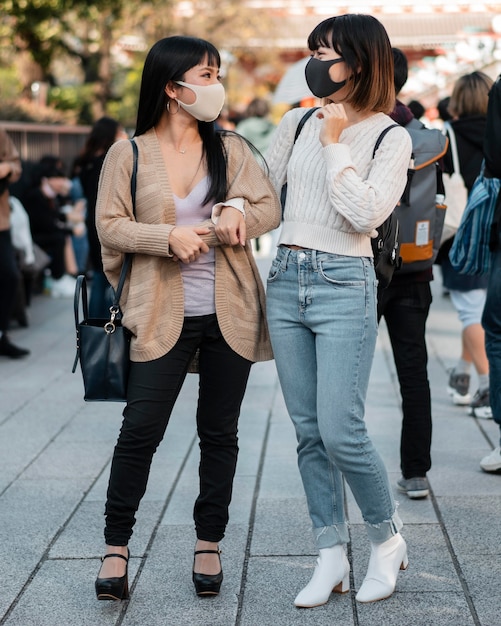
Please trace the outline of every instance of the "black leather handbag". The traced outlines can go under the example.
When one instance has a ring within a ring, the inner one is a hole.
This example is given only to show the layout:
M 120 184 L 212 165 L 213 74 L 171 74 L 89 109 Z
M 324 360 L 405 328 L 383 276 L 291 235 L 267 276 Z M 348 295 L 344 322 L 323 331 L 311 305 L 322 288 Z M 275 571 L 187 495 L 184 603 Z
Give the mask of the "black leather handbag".
M 128 377 L 130 366 L 130 346 L 131 332 L 121 324 L 122 315 L 119 304 L 122 289 L 131 264 L 131 254 L 126 254 L 108 318 L 98 319 L 89 318 L 86 279 L 84 275 L 78 276 L 75 290 L 74 307 L 76 334 L 76 354 L 72 370 L 74 374 L 79 360 L 82 372 L 84 387 L 84 401 L 107 401 L 126 402 Z M 134 215 L 137 171 L 137 144 L 131 139 L 134 157 L 131 181 L 131 191 Z M 79 320 L 80 302 L 82 306 L 83 319 Z

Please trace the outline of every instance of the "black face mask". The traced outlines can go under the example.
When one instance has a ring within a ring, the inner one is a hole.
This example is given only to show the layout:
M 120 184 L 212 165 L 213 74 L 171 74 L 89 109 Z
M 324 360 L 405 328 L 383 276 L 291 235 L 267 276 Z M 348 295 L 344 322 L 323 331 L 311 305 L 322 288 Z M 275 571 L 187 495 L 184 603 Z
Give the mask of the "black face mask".
M 343 58 L 339 58 L 331 60 L 325 61 L 312 57 L 308 62 L 305 68 L 305 77 L 309 88 L 314 95 L 320 98 L 327 97 L 341 89 L 346 84 L 347 80 L 336 82 L 332 81 L 329 74 L 329 70 L 331 66 L 344 60 Z

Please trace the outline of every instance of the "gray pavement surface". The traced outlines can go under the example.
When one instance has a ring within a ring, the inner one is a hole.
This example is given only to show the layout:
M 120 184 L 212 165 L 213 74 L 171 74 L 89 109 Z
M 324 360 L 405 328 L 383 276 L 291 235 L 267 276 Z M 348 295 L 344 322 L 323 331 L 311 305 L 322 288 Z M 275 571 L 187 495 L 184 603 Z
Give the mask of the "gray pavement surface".
M 224 581 L 218 598 L 197 598 L 190 578 L 195 540 L 191 510 L 197 491 L 198 448 L 194 422 L 197 376 L 189 374 L 164 439 L 154 459 L 148 489 L 141 506 L 131 545 L 130 575 L 131 595 L 129 602 L 97 602 L 93 591 L 103 549 L 103 507 L 111 457 L 121 421 L 122 404 L 84 403 L 80 372 L 73 374 L 74 342 L 72 300 L 36 295 L 29 310 L 30 328 L 11 330 L 13 341 L 32 350 L 31 357 L 17 361 L 0 358 L 0 624 L 7 626 L 233 626 L 383 626 L 501 626 L 501 476 L 482 473 L 478 461 L 497 444 L 499 429 L 492 421 L 470 418 L 463 407 L 452 406 L 446 392 L 447 372 L 460 353 L 460 326 L 449 299 L 442 296 L 440 278 L 433 283 L 434 297 L 427 333 L 434 420 L 430 498 L 414 502 L 395 490 L 409 552 L 409 569 L 399 574 L 396 591 L 390 599 L 369 605 L 358 604 L 354 597 L 367 569 L 369 546 L 359 511 L 348 491 L 347 502 L 352 538 L 349 550 L 352 572 L 350 594 L 334 594 L 326 605 L 313 609 L 295 609 L 293 599 L 311 577 L 316 557 L 302 488 L 296 463 L 295 436 L 284 405 L 273 361 L 254 365 L 240 420 L 240 454 L 227 534 L 221 545 Z M 385 324 L 381 325 L 366 411 L 369 431 L 386 463 L 393 487 L 399 477 L 400 398 Z M 264 275 L 269 267 L 269 258 L 259 260 Z

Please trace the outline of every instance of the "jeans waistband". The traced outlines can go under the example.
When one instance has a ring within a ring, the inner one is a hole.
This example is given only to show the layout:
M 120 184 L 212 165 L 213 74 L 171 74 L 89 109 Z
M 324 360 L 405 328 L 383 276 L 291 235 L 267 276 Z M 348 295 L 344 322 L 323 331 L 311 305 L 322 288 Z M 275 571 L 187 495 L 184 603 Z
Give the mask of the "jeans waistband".
M 277 248 L 277 253 L 276 257 L 283 267 L 286 268 L 288 264 L 311 264 L 313 269 L 317 269 L 317 262 L 322 255 L 326 255 L 330 253 L 327 253 L 311 249 L 301 248 L 296 250 L 284 245 L 282 245 Z
M 339 259 L 342 266 L 346 263 L 354 263 L 356 267 L 360 263 L 364 268 L 366 273 L 373 264 L 373 259 L 370 257 L 354 257 L 312 249 L 300 248 L 296 250 L 284 245 L 280 245 L 277 249 L 276 260 L 280 265 L 282 270 L 286 270 L 288 265 L 308 266 L 314 271 L 318 271 L 323 262 L 331 262 Z

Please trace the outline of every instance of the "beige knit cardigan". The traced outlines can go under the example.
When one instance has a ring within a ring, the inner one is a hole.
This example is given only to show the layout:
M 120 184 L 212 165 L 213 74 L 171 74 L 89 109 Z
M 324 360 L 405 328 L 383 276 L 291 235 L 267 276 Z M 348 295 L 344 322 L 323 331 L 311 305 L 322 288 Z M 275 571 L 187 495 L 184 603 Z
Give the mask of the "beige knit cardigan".
M 108 152 L 101 171 L 96 209 L 96 224 L 101 245 L 104 270 L 109 281 L 116 288 L 125 253 L 133 253 L 131 272 L 124 286 L 120 303 L 123 311 L 123 324 L 132 331 L 131 360 L 141 362 L 157 359 L 166 354 L 176 343 L 182 330 L 184 315 L 184 301 L 183 284 L 178 262 L 169 257 L 169 236 L 176 223 L 175 207 L 171 187 L 156 134 L 153 129 L 135 139 L 139 152 L 136 203 L 136 219 L 133 218 L 130 185 L 133 158 L 131 143 L 126 140 L 115 143 Z M 215 303 L 218 322 L 224 338 L 233 350 L 252 362 L 273 359 L 266 321 L 264 290 L 249 241 L 244 247 L 221 245 L 214 232 L 214 224 L 208 220 L 202 223 L 212 231 L 202 237 L 208 245 L 215 247 Z M 270 182 L 248 146 L 236 134 L 224 137 L 228 160 L 228 198 L 243 197 L 248 240 L 253 239 L 279 226 L 281 213 L 280 203 Z

